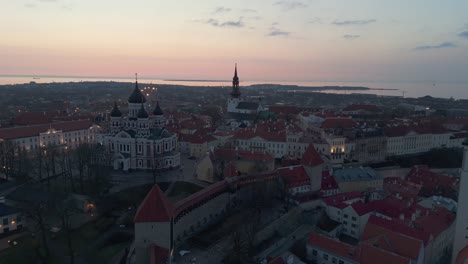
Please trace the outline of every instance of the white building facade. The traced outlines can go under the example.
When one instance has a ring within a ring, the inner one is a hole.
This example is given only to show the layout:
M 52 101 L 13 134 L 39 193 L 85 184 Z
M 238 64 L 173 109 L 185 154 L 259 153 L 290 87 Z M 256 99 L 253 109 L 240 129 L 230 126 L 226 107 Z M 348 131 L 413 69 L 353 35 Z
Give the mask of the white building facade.
M 165 119 L 158 102 L 151 116 L 150 117 L 145 108 L 146 99 L 138 87 L 137 81 L 134 89 L 128 100 L 128 106 L 129 112 L 127 117 L 124 117 L 118 108 L 116 103 L 111 113 L 109 134 L 104 136 L 103 143 L 113 158 L 113 166 L 115 170 L 121 170 L 125 171 L 138 169 L 147 170 L 160 170 L 173 169 L 180 166 L 180 155 L 178 148 L 177 137 L 165 128 Z

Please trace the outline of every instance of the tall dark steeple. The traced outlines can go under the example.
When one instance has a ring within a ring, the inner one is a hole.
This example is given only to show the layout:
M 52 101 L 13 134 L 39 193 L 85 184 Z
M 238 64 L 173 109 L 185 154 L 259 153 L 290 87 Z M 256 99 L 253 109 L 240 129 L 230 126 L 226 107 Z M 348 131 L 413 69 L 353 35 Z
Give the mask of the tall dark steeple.
M 231 95 L 233 98 L 239 98 L 241 95 L 239 87 L 239 79 L 237 73 L 237 62 L 235 65 L 235 70 L 233 80 L 233 86 L 232 90 Z

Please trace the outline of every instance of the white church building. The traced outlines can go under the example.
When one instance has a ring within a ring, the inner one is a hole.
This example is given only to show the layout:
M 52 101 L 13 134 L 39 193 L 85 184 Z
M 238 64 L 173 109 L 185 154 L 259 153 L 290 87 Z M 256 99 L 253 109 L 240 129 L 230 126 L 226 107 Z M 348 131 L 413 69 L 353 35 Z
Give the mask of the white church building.
M 148 112 L 145 106 L 146 99 L 138 87 L 138 81 L 136 81 L 134 89 L 128 100 L 128 116 L 124 117 L 116 102 L 110 116 L 110 131 L 104 138 L 104 143 L 113 158 L 113 166 L 115 170 L 164 170 L 176 168 L 180 166 L 180 154 L 178 150 L 177 136 L 168 131 L 165 127 L 166 120 L 158 101 L 151 115 Z
M 225 122 L 229 127 L 234 128 L 249 126 L 253 125 L 257 117 L 260 112 L 265 110 L 260 101 L 256 102 L 252 101 L 247 101 L 241 97 L 241 94 L 239 86 L 239 79 L 237 73 L 237 65 L 236 65 L 232 84 L 232 88 L 231 95 L 227 102 L 227 114 L 225 118 Z

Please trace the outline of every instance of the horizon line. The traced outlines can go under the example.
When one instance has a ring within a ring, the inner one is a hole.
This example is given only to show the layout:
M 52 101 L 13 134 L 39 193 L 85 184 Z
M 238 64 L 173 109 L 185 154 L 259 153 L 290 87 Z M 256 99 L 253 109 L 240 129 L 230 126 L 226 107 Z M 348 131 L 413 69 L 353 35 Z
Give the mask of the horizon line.
M 468 80 L 441 81 L 425 80 L 267 80 L 263 79 L 251 80 L 248 79 L 244 81 L 240 80 L 241 84 L 243 82 L 328 82 L 332 83 L 334 82 L 357 83 L 366 83 L 364 82 L 373 83 L 439 83 L 468 83 Z M 46 75 L 24 74 L 0 74 L 0 78 L 3 77 L 27 77 L 34 78 L 38 77 L 51 78 L 82 78 L 97 79 L 101 78 L 106 79 L 125 79 L 134 80 L 134 77 L 108 76 L 104 76 L 96 75 L 92 76 L 70 75 Z M 155 80 L 173 82 L 229 82 L 232 80 L 206 79 L 191 79 L 171 78 L 149 77 L 140 77 L 139 75 L 139 79 L 146 80 Z

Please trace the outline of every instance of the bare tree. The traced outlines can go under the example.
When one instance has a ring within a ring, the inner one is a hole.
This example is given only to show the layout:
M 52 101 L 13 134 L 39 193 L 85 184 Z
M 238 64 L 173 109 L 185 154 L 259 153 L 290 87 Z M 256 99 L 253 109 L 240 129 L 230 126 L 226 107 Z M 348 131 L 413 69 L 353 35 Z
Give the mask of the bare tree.
M 0 147 L 0 163 L 1 167 L 0 168 L 1 170 L 5 175 L 7 181 L 11 175 L 12 176 L 14 172 L 15 150 L 15 144 L 10 141 L 2 141 Z
M 56 211 L 61 221 L 62 229 L 64 231 L 66 238 L 67 241 L 68 255 L 70 259 L 70 264 L 74 264 L 75 260 L 75 253 L 72 241 L 73 241 L 72 236 L 72 229 L 71 220 L 72 216 L 76 214 L 77 210 L 74 209 L 74 206 L 72 200 L 67 200 L 59 205 Z
M 46 205 L 42 203 L 32 203 L 26 210 L 26 215 L 31 221 L 33 225 L 31 226 L 34 228 L 40 233 L 41 239 L 41 245 L 44 253 L 44 257 L 41 253 L 40 255 L 45 259 L 50 256 L 50 251 L 47 239 L 47 235 L 46 212 Z
M 81 193 L 84 193 L 85 189 L 84 182 L 84 177 L 87 171 L 87 167 L 89 163 L 89 146 L 86 144 L 81 144 L 75 151 L 75 164 L 77 167 L 79 179 L 79 184 Z

